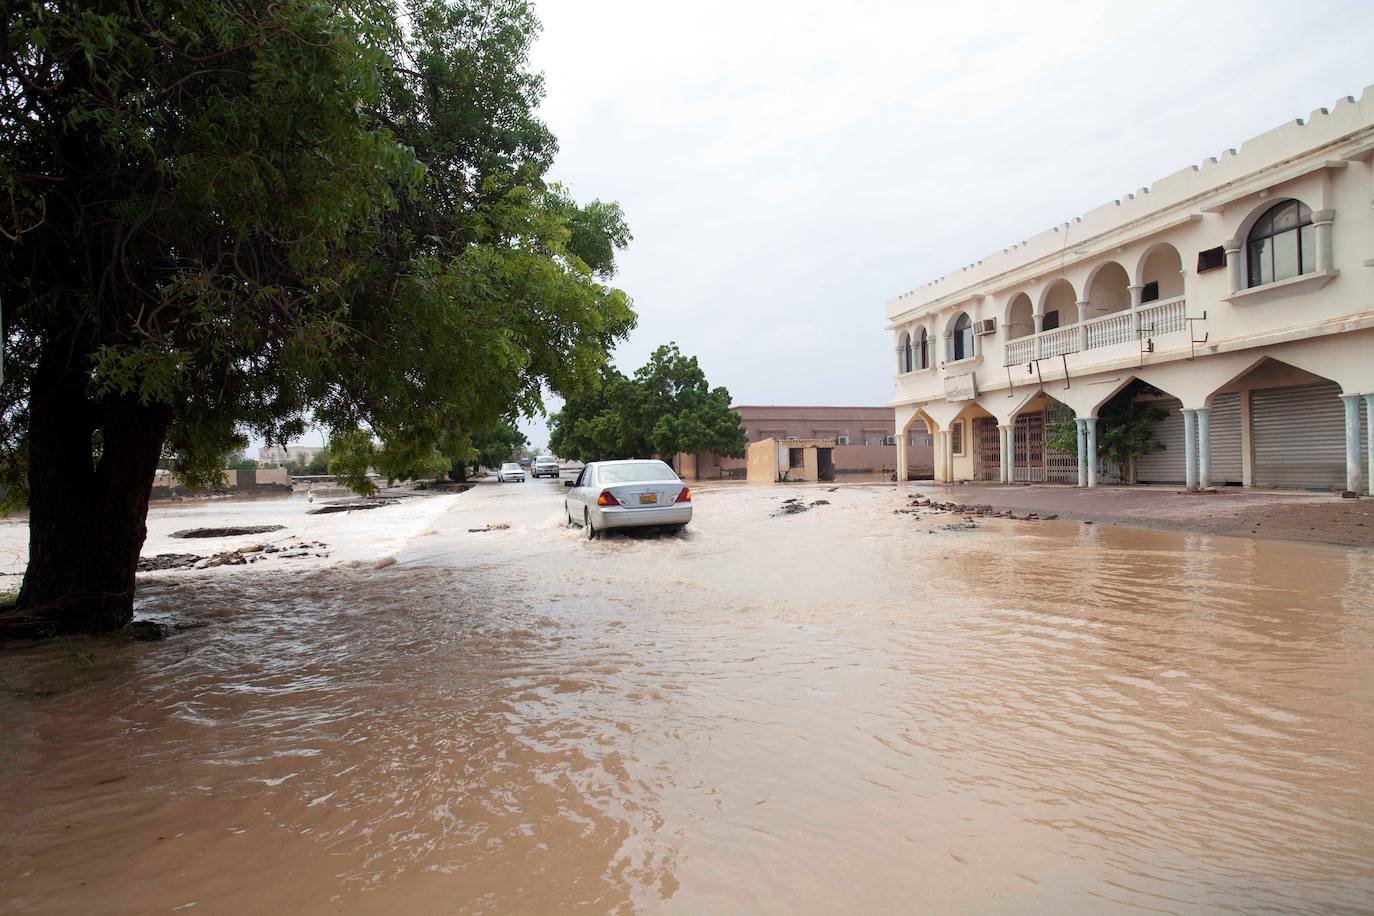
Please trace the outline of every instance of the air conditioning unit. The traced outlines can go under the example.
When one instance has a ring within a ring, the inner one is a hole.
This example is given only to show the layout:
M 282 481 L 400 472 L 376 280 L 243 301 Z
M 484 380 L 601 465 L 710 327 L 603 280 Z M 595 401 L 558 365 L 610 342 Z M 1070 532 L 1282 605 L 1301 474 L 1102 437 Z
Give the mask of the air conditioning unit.
M 973 328 L 973 333 L 978 336 L 984 336 L 994 334 L 997 326 L 995 319 L 983 319 L 974 323 Z
M 886 445 L 892 446 L 897 444 L 897 437 L 894 435 L 890 435 L 885 437 L 884 442 L 885 446 Z
M 838 436 L 837 439 L 837 445 L 850 445 L 850 438 L 847 436 Z

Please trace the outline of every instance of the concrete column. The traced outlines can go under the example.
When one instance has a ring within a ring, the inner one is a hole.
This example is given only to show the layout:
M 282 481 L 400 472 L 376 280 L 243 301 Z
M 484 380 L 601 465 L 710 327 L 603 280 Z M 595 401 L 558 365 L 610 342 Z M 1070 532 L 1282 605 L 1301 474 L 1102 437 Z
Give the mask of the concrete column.
M 1096 427 L 1098 417 L 1086 417 L 1083 422 L 1086 429 L 1087 484 L 1090 489 L 1098 486 L 1098 465 Z
M 1362 451 L 1360 437 L 1360 395 L 1341 395 L 1345 410 L 1346 444 L 1346 489 L 1358 494 L 1362 488 Z
M 941 334 L 939 338 L 939 351 L 938 358 L 941 364 L 951 360 L 950 345 L 950 336 L 947 334 Z
M 1044 317 L 1042 313 L 1033 313 L 1034 333 L 1037 335 L 1043 332 L 1043 323 Z
M 1198 484 L 1200 489 L 1207 489 L 1210 485 L 1210 408 L 1206 407 L 1196 409 L 1196 415 L 1198 442 Z
M 1011 427 L 1006 424 L 999 424 L 1000 464 L 1000 481 L 1003 485 L 1010 484 L 1012 480 L 1011 455 Z
M 1315 235 L 1315 244 L 1318 270 L 1327 271 L 1333 269 L 1333 261 L 1331 235 L 1335 212 L 1332 208 L 1313 212 L 1312 217 Z
M 953 470 L 954 458 L 952 429 L 953 423 L 952 421 L 951 429 L 946 431 L 945 436 L 946 462 L 947 476 L 946 475 L 947 482 L 954 483 L 955 477 Z
M 1252 392 L 1248 390 L 1239 392 L 1241 420 L 1242 483 L 1244 487 L 1254 487 L 1254 454 Z
M 908 477 L 908 460 L 907 449 L 910 433 L 905 430 L 899 430 L 896 438 L 897 448 L 897 462 L 896 473 L 898 484 L 905 483 Z
M 1367 438 L 1366 447 L 1367 472 L 1365 480 L 1366 487 L 1370 495 L 1374 496 L 1374 393 L 1363 395 L 1366 407 Z
M 1133 333 L 1138 336 L 1140 329 L 1140 323 L 1139 310 L 1142 304 L 1143 285 L 1130 285 L 1128 291 L 1130 296 L 1131 324 Z
M 1184 423 L 1185 449 L 1185 485 L 1187 490 L 1192 491 L 1196 490 L 1198 485 L 1197 460 L 1196 411 L 1192 409 L 1184 408 L 1182 412 Z
M 1087 438 L 1085 419 L 1076 418 L 1075 422 L 1077 441 L 1078 475 L 1078 487 L 1088 487 Z
M 1243 241 L 1239 239 L 1229 239 L 1222 244 L 1225 252 L 1229 291 L 1233 294 L 1245 288 L 1245 280 L 1243 274 L 1243 259 L 1241 255 Z
M 1088 320 L 1090 313 L 1090 303 L 1087 301 L 1079 301 L 1077 304 L 1078 326 L 1077 337 L 1078 335 L 1078 348 L 1080 352 L 1088 350 L 1087 337 L 1087 329 L 1084 323 Z

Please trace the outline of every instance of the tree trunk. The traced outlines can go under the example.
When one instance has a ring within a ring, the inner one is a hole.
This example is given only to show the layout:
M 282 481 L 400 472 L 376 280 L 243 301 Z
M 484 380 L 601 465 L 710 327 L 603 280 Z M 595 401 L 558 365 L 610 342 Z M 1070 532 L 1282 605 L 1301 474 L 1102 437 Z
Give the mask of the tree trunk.
M 160 406 L 145 406 L 130 398 L 93 404 L 87 397 L 87 374 L 47 360 L 36 371 L 30 398 L 29 478 L 30 496 L 30 556 L 14 617 L 42 633 L 92 633 L 116 630 L 131 620 L 137 563 L 146 534 L 146 518 L 152 483 L 170 421 L 170 409 Z M 93 433 L 101 431 L 99 459 L 93 461 Z

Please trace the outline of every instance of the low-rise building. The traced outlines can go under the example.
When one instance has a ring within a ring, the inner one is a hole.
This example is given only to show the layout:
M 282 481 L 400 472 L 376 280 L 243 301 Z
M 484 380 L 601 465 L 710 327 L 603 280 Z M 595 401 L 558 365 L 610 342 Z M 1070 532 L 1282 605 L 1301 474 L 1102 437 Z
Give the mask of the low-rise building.
M 834 438 L 810 439 L 780 439 L 769 438 L 750 444 L 746 452 L 748 483 L 810 482 L 833 481 L 836 473 L 834 458 L 837 442 Z
M 833 439 L 836 443 L 833 450 L 834 471 L 838 475 L 892 474 L 896 471 L 898 453 L 891 407 L 788 406 L 768 405 L 738 405 L 731 408 L 739 415 L 750 445 L 768 439 Z M 745 479 L 747 472 L 747 458 L 730 458 L 704 452 L 699 454 L 681 454 L 677 456 L 677 470 L 686 480 Z M 929 434 L 921 430 L 909 433 L 907 447 L 908 467 L 912 476 L 930 476 L 933 469 L 933 446 Z
M 324 451 L 324 447 L 297 445 L 287 445 L 285 446 L 264 446 L 259 448 L 258 464 L 264 466 L 275 466 L 291 464 L 309 464 L 320 452 Z
M 900 467 L 913 430 L 935 438 L 935 475 L 939 480 L 1058 481 L 1092 487 L 1103 481 L 1178 483 L 1194 488 L 1225 484 L 1366 490 L 1374 469 L 1374 201 L 1374 86 L 1358 100 L 1349 97 L 1164 179 L 890 300 L 885 311 L 896 349 L 894 412 Z M 1163 446 L 1124 467 L 1104 467 L 1098 457 L 1098 417 L 1146 404 L 1158 407 L 1153 436 Z

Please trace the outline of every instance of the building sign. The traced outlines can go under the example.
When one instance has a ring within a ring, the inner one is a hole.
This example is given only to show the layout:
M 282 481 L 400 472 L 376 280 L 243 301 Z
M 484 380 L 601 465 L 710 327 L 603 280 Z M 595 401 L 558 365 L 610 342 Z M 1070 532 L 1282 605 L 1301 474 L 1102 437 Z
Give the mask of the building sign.
M 945 398 L 950 401 L 956 401 L 973 400 L 976 396 L 976 388 L 974 372 L 968 372 L 958 375 L 945 377 Z

